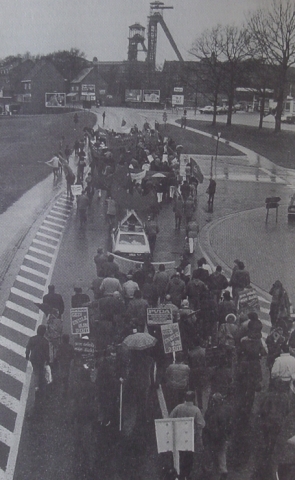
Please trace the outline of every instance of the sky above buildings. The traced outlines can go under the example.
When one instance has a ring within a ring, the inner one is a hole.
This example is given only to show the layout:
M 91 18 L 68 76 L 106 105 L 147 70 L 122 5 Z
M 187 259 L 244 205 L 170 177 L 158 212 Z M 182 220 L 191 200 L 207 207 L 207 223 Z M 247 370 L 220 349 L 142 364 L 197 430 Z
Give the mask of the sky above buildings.
M 85 53 L 90 61 L 95 55 L 99 61 L 119 61 L 127 59 L 128 40 L 129 26 L 137 22 L 146 28 L 149 14 L 149 0 L 0 0 L 1 13 L 0 26 L 0 59 L 10 55 L 29 52 L 33 55 L 40 54 L 46 54 L 54 51 L 78 48 Z M 209 28 L 218 23 L 226 24 L 233 23 L 243 23 L 246 13 L 257 8 L 268 0 L 166 0 L 165 5 L 174 7 L 174 9 L 164 11 L 164 19 L 183 57 L 188 60 L 192 58 L 188 53 L 194 40 L 205 28 Z M 158 29 L 157 64 L 162 64 L 165 60 L 176 60 L 177 58 L 160 27 Z

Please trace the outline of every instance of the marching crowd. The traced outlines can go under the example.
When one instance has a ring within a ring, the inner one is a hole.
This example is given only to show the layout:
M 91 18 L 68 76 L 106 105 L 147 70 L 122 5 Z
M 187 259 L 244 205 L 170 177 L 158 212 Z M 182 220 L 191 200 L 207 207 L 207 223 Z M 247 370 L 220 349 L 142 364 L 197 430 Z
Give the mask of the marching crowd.
M 193 416 L 195 420 L 195 452 L 180 452 L 180 480 L 189 479 L 196 462 L 202 478 L 228 478 L 227 458 L 229 452 L 232 465 L 247 463 L 250 454 L 249 437 L 259 430 L 261 438 L 252 479 L 271 479 L 278 467 L 283 479 L 294 479 L 295 456 L 287 439 L 295 435 L 294 409 L 295 403 L 295 336 L 292 331 L 291 308 L 287 292 L 277 280 L 270 291 L 272 298 L 270 310 L 271 331 L 264 342 L 258 311 L 241 310 L 239 303 L 240 293 L 250 287 L 250 275 L 242 261 L 236 258 L 229 280 L 224 274 L 220 265 L 213 272 L 205 258 L 198 259 L 196 268 L 192 268 L 190 250 L 185 250 L 175 271 L 171 274 L 167 273 L 164 262 L 156 270 L 148 254 L 142 264 L 137 263 L 126 275 L 121 272 L 113 255 L 107 255 L 103 248 L 99 248 L 94 259 L 96 275 L 91 285 L 93 299 L 77 286 L 71 300 L 71 308 L 88 306 L 90 322 L 90 338 L 95 343 L 96 355 L 94 369 L 85 369 L 76 354 L 68 336 L 62 333 L 63 300 L 51 284 L 43 300 L 43 307 L 47 317 L 47 325 L 38 327 L 37 336 L 30 338 L 25 355 L 32 363 L 37 382 L 37 391 L 41 398 L 45 390 L 44 365 L 51 364 L 54 381 L 60 381 L 67 395 L 72 362 L 77 362 L 78 380 L 74 383 L 75 417 L 80 428 L 86 422 L 99 422 L 106 428 L 118 421 L 118 395 L 122 387 L 126 401 L 137 406 L 137 423 L 144 424 L 151 422 L 156 413 L 152 397 L 162 387 L 168 411 L 172 418 Z M 135 188 L 142 195 L 152 192 L 157 200 L 156 207 L 151 209 L 147 225 L 159 214 L 161 201 L 170 199 L 175 216 L 175 229 L 180 229 L 184 217 L 187 236 L 193 227 L 197 198 L 197 181 L 191 175 L 191 168 L 187 168 L 187 181 L 180 183 L 179 168 L 180 146 L 176 146 L 171 139 L 161 139 L 160 133 L 145 125 L 142 133 L 134 126 L 135 148 L 132 155 L 128 148 L 119 149 L 119 165 L 127 162 L 130 168 L 169 172 L 157 184 L 147 180 L 125 185 L 129 193 Z M 174 355 L 165 353 L 160 326 L 147 324 L 147 308 L 171 308 L 174 323 L 178 323 L 183 350 Z M 96 188 L 103 186 L 96 182 L 98 173 L 106 177 L 115 171 L 114 154 L 106 148 L 97 132 L 88 179 L 84 191 L 90 205 Z M 126 348 L 124 341 L 129 335 L 142 334 L 143 338 L 153 337 L 156 341 L 134 349 Z M 151 228 L 147 233 L 153 253 L 158 232 Z M 216 184 L 211 178 L 208 193 L 212 208 Z M 77 178 L 83 184 L 84 168 L 78 166 Z M 84 204 L 81 222 L 86 223 L 88 204 Z M 173 469 L 167 469 L 165 478 L 177 478 Z M 106 182 L 107 196 L 111 198 L 110 184 Z M 77 144 L 75 150 L 80 159 L 81 145 Z M 263 377 L 263 364 L 267 369 L 267 382 Z M 253 424 L 254 403 L 256 424 Z M 257 391 L 260 398 L 255 402 Z

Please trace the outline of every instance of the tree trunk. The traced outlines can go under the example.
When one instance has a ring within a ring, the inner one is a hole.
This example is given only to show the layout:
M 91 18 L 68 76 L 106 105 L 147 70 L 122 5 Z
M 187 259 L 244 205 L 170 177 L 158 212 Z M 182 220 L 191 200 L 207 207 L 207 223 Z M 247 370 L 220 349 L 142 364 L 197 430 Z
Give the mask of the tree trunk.
M 265 91 L 264 89 L 262 96 L 261 104 L 260 109 L 260 114 L 259 127 L 257 128 L 262 129 L 263 125 L 263 121 L 265 108 Z

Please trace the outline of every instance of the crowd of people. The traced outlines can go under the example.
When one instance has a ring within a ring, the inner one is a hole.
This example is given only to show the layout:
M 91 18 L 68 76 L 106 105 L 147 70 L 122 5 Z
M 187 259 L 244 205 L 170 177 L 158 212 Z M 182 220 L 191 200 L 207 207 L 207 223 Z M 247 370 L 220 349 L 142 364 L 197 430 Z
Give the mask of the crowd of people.
M 295 464 L 295 457 L 291 455 L 286 436 L 294 434 L 295 366 L 295 336 L 292 332 L 291 309 L 288 295 L 281 282 L 276 281 L 270 291 L 272 298 L 270 313 L 272 328 L 265 342 L 262 335 L 263 324 L 259 319 L 259 312 L 241 309 L 239 303 L 240 293 L 251 287 L 250 276 L 242 260 L 236 259 L 229 280 L 218 265 L 213 271 L 205 258 L 199 258 L 194 269 L 190 252 L 185 250 L 173 274 L 167 273 L 164 262 L 156 270 L 148 254 L 142 264 L 137 263 L 124 275 L 114 257 L 99 248 L 94 259 L 96 275 L 91 284 L 92 299 L 77 286 L 71 300 L 71 308 L 88 307 L 90 323 L 90 339 L 94 342 L 96 352 L 94 368 L 85 368 L 76 356 L 68 335 L 62 333 L 64 306 L 61 296 L 50 285 L 48 294 L 44 296 L 43 304 L 47 305 L 47 325 L 38 327 L 37 335 L 29 341 L 25 355 L 32 363 L 37 382 L 38 394 L 43 395 L 45 390 L 44 366 L 49 363 L 52 367 L 53 381 L 60 381 L 67 395 L 72 362 L 77 361 L 80 381 L 75 384 L 76 420 L 80 428 L 86 421 L 93 422 L 99 418 L 102 425 L 108 427 L 118 423 L 118 397 L 123 387 L 125 401 L 136 406 L 137 422 L 142 425 L 151 422 L 157 413 L 151 397 L 161 384 L 169 415 L 173 418 L 192 416 L 195 420 L 195 453 L 180 451 L 180 480 L 189 479 L 196 459 L 203 479 L 217 472 L 220 479 L 228 478 L 227 458 L 229 449 L 232 464 L 246 463 L 252 450 L 247 448 L 247 443 L 256 427 L 252 422 L 254 401 L 259 391 L 258 417 L 263 436 L 252 479 L 274 478 L 274 472 L 278 467 L 283 474 Z M 180 150 L 171 139 L 165 139 L 146 123 L 141 133 L 135 125 L 127 147 L 118 149 L 118 163 L 99 132 L 87 132 L 87 138 L 94 138 L 89 173 L 84 186 L 84 146 L 75 144 L 75 151 L 78 156 L 77 179 L 83 186 L 84 195 L 90 203 L 96 190 L 106 189 L 108 198 L 113 200 L 112 183 L 105 180 L 116 172 L 116 164 L 127 164 L 132 169 L 168 173 L 155 184 L 148 179 L 126 183 L 126 189 L 130 194 L 134 188 L 143 196 L 151 192 L 157 201 L 151 205 L 147 225 L 159 214 L 161 201 L 170 199 L 175 216 L 175 230 L 180 229 L 184 217 L 187 236 L 194 220 L 194 214 L 197 204 L 197 181 L 191 175 L 191 168 L 187 168 L 187 180 L 181 182 L 179 172 Z M 174 324 L 178 323 L 183 350 L 175 355 L 165 353 L 160 326 L 147 324 L 147 308 L 170 308 Z M 154 336 L 156 345 L 141 350 L 124 347 L 124 338 L 137 334 Z M 208 190 L 210 206 L 213 207 L 216 184 L 211 178 Z M 152 253 L 155 246 L 157 231 L 151 228 L 147 232 Z M 265 357 L 268 369 L 267 380 L 263 379 L 262 361 Z M 88 205 L 85 204 L 81 222 L 86 223 Z M 108 209 L 111 227 L 116 215 Z M 165 473 L 172 479 L 175 472 L 171 469 Z M 85 404 L 90 407 L 85 420 Z

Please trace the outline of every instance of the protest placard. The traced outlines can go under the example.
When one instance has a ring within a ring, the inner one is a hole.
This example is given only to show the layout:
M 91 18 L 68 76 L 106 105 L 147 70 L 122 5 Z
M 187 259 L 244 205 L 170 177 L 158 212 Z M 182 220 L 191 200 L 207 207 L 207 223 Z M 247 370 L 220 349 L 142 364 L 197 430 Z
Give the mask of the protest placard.
M 147 324 L 150 326 L 155 325 L 170 324 L 173 322 L 172 315 L 172 310 L 169 308 L 148 308 L 147 311 Z
M 83 334 L 87 334 L 90 332 L 89 321 L 88 307 L 80 307 L 78 308 L 72 308 L 70 309 L 70 313 L 71 331 L 73 335 Z
M 82 194 L 82 185 L 71 185 L 71 191 L 74 196 L 77 196 Z
M 182 345 L 179 327 L 178 323 L 174 323 L 166 325 L 161 325 L 161 329 L 164 348 L 165 353 L 170 353 L 180 351 L 182 351 Z
M 256 311 L 256 312 L 260 310 L 260 308 L 258 296 L 256 291 L 254 288 L 250 287 L 251 288 L 246 288 L 239 292 L 238 295 L 238 311 L 241 312 L 246 313 L 246 314 L 252 311 Z

